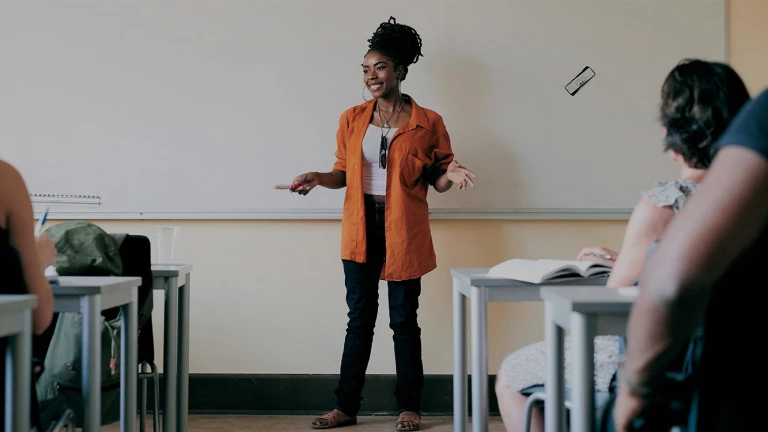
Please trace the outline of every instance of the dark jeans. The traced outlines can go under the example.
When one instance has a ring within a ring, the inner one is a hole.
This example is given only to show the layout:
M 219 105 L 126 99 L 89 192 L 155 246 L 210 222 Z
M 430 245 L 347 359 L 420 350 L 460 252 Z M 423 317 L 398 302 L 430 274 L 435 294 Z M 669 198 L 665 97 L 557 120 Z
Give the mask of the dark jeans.
M 356 416 L 361 406 L 366 370 L 369 362 L 378 310 L 378 290 L 381 270 L 385 257 L 384 205 L 373 201 L 370 197 L 366 197 L 367 262 L 364 264 L 343 260 L 349 317 L 342 358 L 339 383 L 335 391 L 338 401 L 337 408 L 349 416 Z M 406 281 L 388 282 L 390 325 L 393 332 L 397 379 L 395 394 L 398 412 L 407 411 L 420 412 L 424 378 L 421 354 L 421 330 L 417 322 L 418 299 L 421 291 L 420 278 Z

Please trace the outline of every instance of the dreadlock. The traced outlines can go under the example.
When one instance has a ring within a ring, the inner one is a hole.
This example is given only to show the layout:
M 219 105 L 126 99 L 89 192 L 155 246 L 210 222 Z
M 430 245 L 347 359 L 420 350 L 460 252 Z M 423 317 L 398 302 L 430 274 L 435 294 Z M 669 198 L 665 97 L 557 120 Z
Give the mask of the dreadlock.
M 421 52 L 422 42 L 421 38 L 414 28 L 409 26 L 397 23 L 395 17 L 391 17 L 388 21 L 381 24 L 374 33 L 371 39 L 368 39 L 369 45 L 369 52 L 375 51 L 389 58 L 395 63 L 395 67 L 400 66 L 404 68 L 403 81 L 408 71 L 408 66 L 417 62 L 419 58 L 424 56 Z

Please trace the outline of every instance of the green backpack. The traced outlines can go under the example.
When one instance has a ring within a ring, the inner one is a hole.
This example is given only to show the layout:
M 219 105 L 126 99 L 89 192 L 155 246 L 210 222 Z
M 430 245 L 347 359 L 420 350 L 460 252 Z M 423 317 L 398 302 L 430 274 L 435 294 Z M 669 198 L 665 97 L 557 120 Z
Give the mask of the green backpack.
M 82 427 L 84 412 L 82 389 L 82 317 L 81 313 L 61 313 L 58 318 L 51 343 L 45 359 L 43 372 L 36 384 L 36 389 L 39 400 L 53 399 L 57 394 L 65 397 L 68 408 L 74 410 L 76 427 Z M 102 317 L 101 346 L 101 425 L 117 422 L 120 418 L 120 336 L 120 316 L 118 318 L 108 321 Z
M 123 268 L 118 248 L 126 235 L 110 235 L 94 224 L 84 221 L 67 221 L 52 226 L 45 232 L 57 247 L 56 270 L 59 275 L 121 276 Z M 82 369 L 82 313 L 59 313 L 53 336 L 44 363 L 44 370 L 35 386 L 39 400 L 48 400 L 60 393 L 66 398 L 68 407 L 75 412 L 77 427 L 83 427 Z M 101 347 L 101 376 L 102 384 L 101 395 L 102 425 L 118 421 L 120 417 L 120 351 L 121 331 L 120 315 L 108 321 L 102 316 Z M 151 314 L 151 301 L 150 305 L 147 313 Z

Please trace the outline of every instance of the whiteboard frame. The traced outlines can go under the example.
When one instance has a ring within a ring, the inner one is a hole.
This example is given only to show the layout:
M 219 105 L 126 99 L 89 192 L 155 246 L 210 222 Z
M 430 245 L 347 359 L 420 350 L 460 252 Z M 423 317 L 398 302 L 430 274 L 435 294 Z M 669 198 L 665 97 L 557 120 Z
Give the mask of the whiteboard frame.
M 99 220 L 256 220 L 341 220 L 342 214 L 341 209 L 298 209 L 249 211 L 241 212 L 234 211 L 216 212 L 111 212 L 58 210 L 53 206 L 48 215 L 48 220 L 70 220 L 74 219 Z M 430 210 L 430 219 L 435 220 L 624 220 L 628 220 L 633 209 L 615 209 L 611 208 L 597 209 L 492 209 L 446 208 Z M 43 210 L 36 209 L 35 218 L 42 217 Z

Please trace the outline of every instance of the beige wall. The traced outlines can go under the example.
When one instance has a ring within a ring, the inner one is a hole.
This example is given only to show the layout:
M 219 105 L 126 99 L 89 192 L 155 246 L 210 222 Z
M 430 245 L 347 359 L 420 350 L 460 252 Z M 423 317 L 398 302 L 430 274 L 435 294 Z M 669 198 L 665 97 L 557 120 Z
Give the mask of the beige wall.
M 338 256 L 340 232 L 338 222 L 203 221 L 181 223 L 181 254 L 183 259 L 194 264 L 191 330 L 190 370 L 194 373 L 337 373 L 345 329 L 346 311 L 342 270 Z M 551 221 L 434 221 L 432 225 L 438 256 L 439 269 L 424 278 L 420 315 L 423 331 L 425 372 L 431 374 L 451 374 L 452 298 L 449 271 L 452 267 L 488 266 L 512 257 L 572 258 L 583 245 L 597 244 L 619 248 L 625 222 Z M 729 7 L 729 53 L 732 64 L 744 78 L 753 93 L 768 85 L 768 0 L 731 0 Z M 542 308 L 540 304 L 491 304 L 489 327 L 489 369 L 494 373 L 507 352 L 542 338 Z M 395 373 L 391 334 L 388 328 L 386 291 L 383 287 L 370 373 Z M 165 222 L 99 222 L 108 231 L 125 231 L 152 236 L 154 226 Z M 156 334 L 162 335 L 162 307 L 156 309 Z
M 337 373 L 346 323 L 342 266 L 339 258 L 340 226 L 339 222 L 181 222 L 181 259 L 194 264 L 191 330 L 190 371 L 200 373 Z M 436 374 L 451 373 L 452 297 L 449 268 L 490 266 L 509 257 L 540 257 L 573 258 L 585 244 L 601 244 L 618 248 L 623 230 L 623 222 L 509 221 L 433 221 L 432 226 L 439 268 L 424 279 L 419 321 L 423 329 L 425 373 Z M 542 306 L 536 303 L 520 304 L 493 304 L 489 311 L 490 368 L 495 370 L 506 352 L 542 338 Z M 379 316 L 370 373 L 394 373 L 394 358 L 387 311 L 386 288 L 382 283 Z M 154 225 L 170 221 L 152 222 L 97 222 L 110 232 L 124 231 L 152 236 Z M 158 307 L 156 329 L 161 332 L 162 315 Z
M 743 78 L 750 92 L 754 97 L 760 91 L 768 87 L 768 0 L 729 0 L 728 17 L 728 46 L 729 62 Z

